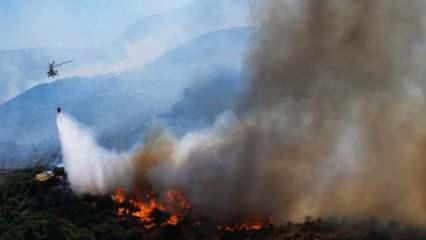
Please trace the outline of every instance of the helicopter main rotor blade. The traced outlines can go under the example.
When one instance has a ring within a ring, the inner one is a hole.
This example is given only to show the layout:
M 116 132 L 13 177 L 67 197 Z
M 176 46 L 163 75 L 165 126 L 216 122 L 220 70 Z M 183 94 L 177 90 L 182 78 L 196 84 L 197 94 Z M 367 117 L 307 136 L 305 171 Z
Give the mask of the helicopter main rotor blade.
M 72 60 L 58 64 L 57 64 L 52 67 L 57 67 L 70 63 L 75 61 L 73 60 Z

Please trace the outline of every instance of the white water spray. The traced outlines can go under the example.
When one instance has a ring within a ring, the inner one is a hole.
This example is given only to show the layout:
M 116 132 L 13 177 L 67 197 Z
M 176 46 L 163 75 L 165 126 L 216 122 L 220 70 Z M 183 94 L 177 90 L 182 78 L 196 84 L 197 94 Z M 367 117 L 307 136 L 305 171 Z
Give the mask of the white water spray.
M 82 194 L 86 193 L 95 194 L 106 194 L 114 191 L 119 186 L 125 187 L 132 181 L 133 173 L 132 161 L 129 154 L 120 154 L 106 149 L 102 147 L 97 143 L 93 133 L 88 129 L 81 125 L 70 116 L 62 113 L 57 116 L 57 124 L 59 132 L 59 136 L 62 148 L 62 154 L 65 167 L 72 189 L 76 192 Z

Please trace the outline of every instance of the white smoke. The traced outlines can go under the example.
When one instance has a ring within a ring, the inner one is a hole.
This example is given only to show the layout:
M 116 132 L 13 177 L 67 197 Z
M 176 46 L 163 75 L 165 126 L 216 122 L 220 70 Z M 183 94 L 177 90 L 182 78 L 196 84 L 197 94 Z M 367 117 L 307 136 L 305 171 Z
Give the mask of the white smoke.
M 62 113 L 57 115 L 57 123 L 62 150 L 63 159 L 65 167 L 72 189 L 76 192 L 82 194 L 86 193 L 95 194 L 105 194 L 111 192 L 119 186 L 126 186 L 132 181 L 132 167 L 131 160 L 128 153 L 121 154 L 107 150 L 99 145 L 96 141 L 92 132 L 88 129 L 81 125 L 71 117 Z

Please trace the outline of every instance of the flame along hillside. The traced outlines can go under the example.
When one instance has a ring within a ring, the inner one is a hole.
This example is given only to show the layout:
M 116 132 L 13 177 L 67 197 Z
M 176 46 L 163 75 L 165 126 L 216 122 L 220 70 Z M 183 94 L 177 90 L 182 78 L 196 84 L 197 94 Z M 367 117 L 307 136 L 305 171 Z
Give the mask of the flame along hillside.
M 425 229 L 410 225 L 403 225 L 393 221 L 381 224 L 373 218 L 360 221 L 351 221 L 347 219 L 328 218 L 324 219 L 314 219 L 307 217 L 305 221 L 301 223 L 268 224 L 260 226 L 250 223 L 243 223 L 232 225 L 221 225 L 207 216 L 197 217 L 192 214 L 190 204 L 178 191 L 170 191 L 164 199 L 160 199 L 151 192 L 136 196 L 136 194 L 128 195 L 121 189 L 117 189 L 117 194 L 101 196 L 76 196 L 69 187 L 66 174 L 62 168 L 56 168 L 45 178 L 40 178 L 43 169 L 30 169 L 15 171 L 0 171 L 0 239 L 132 239 L 290 239 L 316 239 L 320 240 L 341 239 L 351 239 L 380 240 L 384 239 L 413 240 L 426 239 L 426 233 Z
M 130 216 L 138 219 L 143 225 L 144 229 L 151 229 L 159 227 L 164 227 L 169 225 L 174 226 L 178 225 L 186 218 L 191 218 L 198 219 L 201 217 L 190 216 L 191 210 L 191 204 L 187 198 L 178 190 L 173 190 L 167 191 L 162 202 L 154 192 L 150 191 L 143 193 L 139 191 L 135 191 L 130 195 L 122 188 L 118 188 L 116 192 L 112 197 L 115 203 L 117 215 L 122 219 L 126 219 Z M 217 231 L 243 231 L 260 230 L 270 225 L 273 221 L 253 218 L 254 219 L 248 219 L 239 223 L 229 224 L 217 224 Z M 201 224 L 201 220 L 193 220 L 194 224 L 197 225 Z
M 191 206 L 189 202 L 177 191 L 171 191 L 167 192 L 167 198 L 165 203 L 160 202 L 153 192 L 149 192 L 145 194 L 138 194 L 134 199 L 129 199 L 126 195 L 124 189 L 118 188 L 116 192 L 112 197 L 118 207 L 117 212 L 118 216 L 123 217 L 130 215 L 139 219 L 143 223 L 145 228 L 149 229 L 160 226 L 171 225 L 178 225 L 189 211 Z M 157 223 L 156 215 L 160 217 L 164 222 Z

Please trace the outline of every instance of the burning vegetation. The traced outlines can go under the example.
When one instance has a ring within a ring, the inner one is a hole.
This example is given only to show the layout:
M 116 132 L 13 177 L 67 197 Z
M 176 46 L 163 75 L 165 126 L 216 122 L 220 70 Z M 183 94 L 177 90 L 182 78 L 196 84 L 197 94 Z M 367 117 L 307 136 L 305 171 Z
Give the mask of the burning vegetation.
M 19 239 L 29 239 L 33 240 L 50 239 L 88 240 L 103 239 L 113 240 L 162 239 L 257 239 L 272 240 L 276 239 L 295 240 L 307 239 L 326 240 L 344 240 L 348 239 L 361 240 L 426 240 L 426 230 L 412 225 L 408 225 L 392 221 L 385 224 L 373 218 L 356 220 L 345 218 L 334 218 L 316 219 L 308 217 L 300 223 L 290 222 L 281 224 L 264 222 L 257 219 L 236 224 L 221 224 L 216 220 L 209 217 L 196 217 L 191 212 L 191 207 L 181 194 L 173 192 L 163 200 L 151 192 L 131 195 L 126 194 L 124 190 L 119 188 L 113 196 L 78 196 L 70 190 L 64 170 L 55 168 L 53 177 L 45 181 L 39 181 L 35 175 L 43 171 L 36 169 L 0 172 L 0 240 Z M 167 199 L 173 199 L 171 204 Z
M 125 190 L 122 188 L 118 188 L 116 192 L 112 197 L 115 203 L 117 211 L 117 215 L 123 218 L 130 216 L 136 217 L 143 224 L 144 228 L 149 229 L 157 227 L 163 227 L 169 225 L 178 225 L 188 213 L 191 206 L 187 199 L 178 191 L 175 190 L 167 192 L 165 201 L 160 201 L 156 194 L 150 191 L 150 192 L 141 193 L 137 191 L 133 192 L 132 196 L 127 196 Z
M 185 219 L 192 222 L 194 226 L 201 225 L 203 220 L 203 218 L 190 215 L 191 211 L 191 205 L 188 199 L 178 190 L 173 190 L 167 191 L 163 201 L 152 191 L 145 192 L 133 191 L 131 195 L 127 194 L 124 188 L 119 187 L 112 196 L 113 202 L 114 200 L 117 215 L 123 220 L 130 217 L 135 218 L 140 222 L 145 229 L 149 229 L 160 228 L 168 226 L 175 226 L 179 224 Z M 252 218 L 239 223 L 229 224 L 217 224 L 217 231 L 222 232 L 259 231 L 272 224 L 272 220 L 268 220 Z

